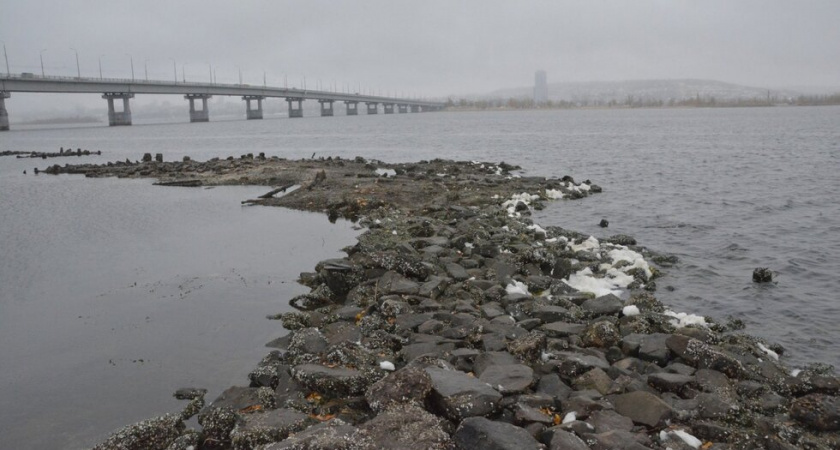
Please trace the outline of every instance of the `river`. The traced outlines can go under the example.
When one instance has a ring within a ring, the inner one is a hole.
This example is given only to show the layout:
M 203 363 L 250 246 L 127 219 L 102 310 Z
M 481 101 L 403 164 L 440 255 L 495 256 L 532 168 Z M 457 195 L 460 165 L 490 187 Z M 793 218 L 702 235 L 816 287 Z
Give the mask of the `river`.
M 3 448 L 84 448 L 96 443 L 118 426 L 182 407 L 170 394 L 183 385 L 209 388 L 208 400 L 229 385 L 247 383 L 246 374 L 267 351 L 262 344 L 285 333 L 278 323 L 263 317 L 286 310 L 288 299 L 307 290 L 294 281 L 319 260 L 335 256 L 360 233 L 349 223 L 329 224 L 325 215 L 240 205 L 240 201 L 266 192 L 265 187 L 171 188 L 153 186 L 151 180 L 86 179 L 80 176 L 35 176 L 32 169 L 54 164 L 138 160 L 144 152 L 163 153 L 166 160 L 205 159 L 260 152 L 281 157 L 358 156 L 393 162 L 438 158 L 505 162 L 521 165 L 525 174 L 590 179 L 605 192 L 579 201 L 558 201 L 532 217 L 541 226 L 555 225 L 600 236 L 628 233 L 650 249 L 679 256 L 681 262 L 665 272 L 656 295 L 676 310 L 745 321 L 746 331 L 786 348 L 783 359 L 795 367 L 816 361 L 840 366 L 835 344 L 840 338 L 840 208 L 837 172 L 840 167 L 840 107 L 783 107 L 743 109 L 674 109 L 459 112 L 295 119 L 221 120 L 208 123 L 139 124 L 132 126 L 16 127 L 0 134 L 0 151 L 57 151 L 59 147 L 101 150 L 103 155 L 43 160 L 0 157 L 0 405 Z M 770 267 L 775 273 L 775 283 L 755 285 L 750 278 L 754 267 Z M 602 218 L 609 220 L 609 229 L 597 227 Z

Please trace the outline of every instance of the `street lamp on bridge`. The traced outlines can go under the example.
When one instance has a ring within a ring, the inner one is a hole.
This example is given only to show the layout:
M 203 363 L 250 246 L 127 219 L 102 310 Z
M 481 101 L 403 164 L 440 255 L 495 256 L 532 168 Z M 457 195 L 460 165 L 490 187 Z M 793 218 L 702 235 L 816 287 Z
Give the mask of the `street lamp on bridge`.
M 81 78 L 80 71 L 79 59 L 78 52 L 75 48 L 69 48 L 75 52 L 77 69 L 77 78 Z
M 4 41 L 3 43 L 3 47 L 5 60 L 7 72 L 7 76 L 11 76 L 10 71 L 7 52 L 6 51 L 6 46 Z
M 100 55 L 99 55 L 98 61 L 99 65 L 99 70 L 100 80 L 104 79 L 103 78 L 102 67 L 101 63 L 101 59 L 103 56 L 107 56 L 104 54 Z
M 43 60 L 43 52 L 44 52 L 48 49 L 42 49 L 39 56 L 40 58 L 41 69 L 42 73 L 42 77 L 45 77 L 45 74 Z
M 131 79 L 133 83 L 135 80 L 134 70 L 133 61 L 133 56 L 129 54 L 126 54 L 126 56 L 129 56 L 130 60 L 131 68 L 131 72 L 132 76 Z

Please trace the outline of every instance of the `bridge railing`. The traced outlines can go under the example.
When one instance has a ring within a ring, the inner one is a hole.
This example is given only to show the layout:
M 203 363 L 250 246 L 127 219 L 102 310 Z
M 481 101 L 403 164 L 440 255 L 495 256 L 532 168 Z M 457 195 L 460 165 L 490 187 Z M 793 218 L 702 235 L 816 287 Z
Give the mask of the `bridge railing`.
M 308 93 L 329 94 L 334 94 L 344 97 L 358 97 L 360 102 L 366 99 L 372 99 L 384 103 L 389 102 L 398 103 L 402 102 L 417 103 L 438 103 L 432 101 L 413 99 L 402 99 L 360 94 L 301 89 L 292 87 L 286 88 L 267 86 L 244 84 L 215 83 L 184 81 L 153 80 L 122 78 L 108 78 L 104 77 L 98 78 L 48 75 L 40 75 L 33 73 L 0 73 L 0 80 L 40 80 L 64 82 L 91 83 L 108 83 L 137 84 L 163 86 L 182 86 L 228 88 L 267 89 L 267 90 L 293 92 L 299 95 L 304 95 Z

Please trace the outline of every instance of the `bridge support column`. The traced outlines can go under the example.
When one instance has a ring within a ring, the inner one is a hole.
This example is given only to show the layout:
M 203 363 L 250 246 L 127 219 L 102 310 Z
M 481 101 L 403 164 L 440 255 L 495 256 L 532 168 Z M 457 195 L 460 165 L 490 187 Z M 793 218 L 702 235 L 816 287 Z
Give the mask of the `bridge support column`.
M 412 105 L 411 107 L 411 111 L 412 113 L 416 113 L 421 112 L 421 107 L 418 105 Z
M 369 115 L 378 113 L 378 103 L 376 102 L 368 102 L 366 103 L 367 107 L 367 114 Z
M 407 113 L 408 111 L 408 105 L 400 104 L 396 106 L 398 106 L 398 112 L 401 113 Z
M 288 114 L 289 118 L 299 118 L 303 117 L 303 113 L 302 104 L 303 99 L 295 98 L 287 98 L 286 100 L 288 103 Z M 296 108 L 294 105 L 295 101 L 297 104 Z
M 101 97 L 107 100 L 108 104 L 108 110 L 109 126 L 129 126 L 132 124 L 132 120 L 129 99 L 133 98 L 135 94 L 129 93 L 106 93 Z M 114 100 L 117 99 L 121 99 L 123 104 L 123 111 L 115 111 Z
M 350 116 L 357 115 L 358 115 L 358 102 L 352 101 L 345 101 L 346 109 L 346 115 Z
M 256 120 L 263 119 L 263 112 L 262 103 L 265 97 L 263 96 L 243 96 L 242 98 L 246 103 L 246 116 L 247 120 Z M 256 99 L 257 105 L 256 109 L 252 109 L 251 101 Z
M 209 122 L 209 110 L 207 102 L 207 99 L 213 96 L 206 94 L 188 94 L 183 98 L 189 100 L 190 110 L 190 123 L 201 122 Z M 202 103 L 202 110 L 196 110 L 195 105 L 195 100 L 197 100 L 200 99 Z
M 334 115 L 333 100 L 319 100 L 321 116 L 324 117 L 330 117 Z
M 385 103 L 383 104 L 384 108 L 384 113 L 387 114 L 393 114 L 394 112 L 394 104 L 390 103 Z
M 5 99 L 10 97 L 10 93 L 2 91 L 0 91 L 0 131 L 6 131 L 10 130 L 8 113 L 5 107 Z

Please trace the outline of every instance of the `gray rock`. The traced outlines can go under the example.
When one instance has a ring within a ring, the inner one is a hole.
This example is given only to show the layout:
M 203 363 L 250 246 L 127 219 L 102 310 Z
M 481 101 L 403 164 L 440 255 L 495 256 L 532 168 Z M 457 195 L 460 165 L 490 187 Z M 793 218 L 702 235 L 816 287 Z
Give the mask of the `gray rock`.
M 298 355 L 311 354 L 316 355 L 326 350 L 329 344 L 324 335 L 316 328 L 304 328 L 294 332 L 291 338 L 288 349 L 292 353 Z
M 112 434 L 108 439 L 93 447 L 93 450 L 108 450 L 112 449 L 131 450 L 164 450 L 179 437 L 185 426 L 180 417 L 174 414 L 167 414 L 124 427 Z
M 395 272 L 389 271 L 384 274 L 377 282 L 377 289 L 384 294 L 411 295 L 416 295 L 419 291 L 420 285 L 417 283 Z
M 561 338 L 582 333 L 586 327 L 585 325 L 565 322 L 554 322 L 552 323 L 545 324 L 538 328 L 547 334 L 547 336 L 554 338 Z
M 244 422 L 237 426 L 231 433 L 231 441 L 234 449 L 240 450 L 250 450 L 258 445 L 281 441 L 291 433 L 302 430 L 315 421 L 299 411 L 287 409 L 277 409 L 245 415 Z
M 833 396 L 822 394 L 811 394 L 797 399 L 792 402 L 789 412 L 791 417 L 812 429 L 820 431 L 835 431 L 840 430 L 840 398 Z
M 609 368 L 609 364 L 605 359 L 591 355 L 567 352 L 559 352 L 554 355 L 562 360 L 558 366 L 558 372 L 561 377 L 567 380 L 571 380 L 584 373 L 596 368 L 600 368 L 606 370 Z
M 486 368 L 480 375 L 479 379 L 493 387 L 503 394 L 511 394 L 522 393 L 529 389 L 534 383 L 534 372 L 529 366 L 521 364 L 507 364 L 503 365 L 493 365 Z
M 688 384 L 694 382 L 695 377 L 671 373 L 662 372 L 648 375 L 648 384 L 655 388 L 661 392 L 666 392 L 681 393 Z
M 511 353 L 503 351 L 489 351 L 476 356 L 474 360 L 473 371 L 478 377 L 489 367 L 495 365 L 506 365 L 517 364 L 519 361 Z
M 453 435 L 453 439 L 456 449 L 463 450 L 481 449 L 486 450 L 514 450 L 537 449 L 541 446 L 527 431 L 517 426 L 502 422 L 496 422 L 480 417 L 471 417 L 463 421 Z
M 704 419 L 723 419 L 739 409 L 737 403 L 733 401 L 728 401 L 716 394 L 710 393 L 700 393 L 695 398 L 698 405 L 698 416 Z
M 638 391 L 615 396 L 613 402 L 616 412 L 631 419 L 635 423 L 645 425 L 652 428 L 662 425 L 667 420 L 673 417 L 674 413 L 673 409 L 666 403 L 656 396 L 647 392 L 641 391 Z
M 676 354 L 696 367 L 701 369 L 705 368 L 719 371 L 731 378 L 744 378 L 747 372 L 740 362 L 736 359 L 715 348 L 696 339 L 690 338 L 684 335 L 674 334 L 666 340 L 667 347 Z
M 607 431 L 609 432 L 593 434 L 586 434 L 582 437 L 590 444 L 590 449 L 597 450 L 634 450 L 638 448 L 646 448 L 638 442 L 639 435 L 626 431 L 620 430 Z
M 612 294 L 609 294 L 584 301 L 581 305 L 582 309 L 596 316 L 618 314 L 622 309 L 624 305 L 620 298 Z
M 432 386 L 431 403 L 444 415 L 451 420 L 462 420 L 467 417 L 488 415 L 495 411 L 502 397 L 500 393 L 485 383 L 462 372 L 431 367 L 425 369 L 431 378 Z
M 538 408 L 520 403 L 518 403 L 513 406 L 513 410 L 515 423 L 523 426 L 532 423 L 553 424 L 553 416 L 545 413 Z
M 587 347 L 609 348 L 618 344 L 622 339 L 618 330 L 614 324 L 606 321 L 600 321 L 587 326 L 581 335 L 582 344 Z
M 533 309 L 531 316 L 541 320 L 545 323 L 549 323 L 572 320 L 574 319 L 573 314 L 566 308 L 554 305 L 536 305 Z
M 613 411 L 607 410 L 600 410 L 592 412 L 586 421 L 586 422 L 593 426 L 595 433 L 602 433 L 615 430 L 630 431 L 633 429 L 633 421 L 630 419 Z
M 573 387 L 577 390 L 583 390 L 592 389 L 598 391 L 601 395 L 605 395 L 609 390 L 613 382 L 613 381 L 601 368 L 595 368 L 576 378 L 573 382 Z
M 422 407 L 412 404 L 404 405 L 394 405 L 359 427 L 353 439 L 357 442 L 358 448 L 367 449 L 422 450 L 447 449 L 452 447 L 449 434 L 444 430 L 442 420 L 426 411 Z
M 584 443 L 581 439 L 574 434 L 561 429 L 557 429 L 552 432 L 548 445 L 549 450 L 589 450 L 589 446 Z
M 379 412 L 394 404 L 414 403 L 422 405 L 432 389 L 430 377 L 424 370 L 412 367 L 406 367 L 390 374 L 384 378 L 372 384 L 365 394 L 366 399 L 372 410 Z
M 292 369 L 292 375 L 296 381 L 310 389 L 326 395 L 329 397 L 336 397 L 362 394 L 372 381 L 369 377 L 359 370 L 339 367 L 332 368 L 316 364 L 304 364 L 296 366 Z
M 312 426 L 301 432 L 296 433 L 282 442 L 265 445 L 260 448 L 260 450 L 349 450 L 356 447 L 357 441 L 352 437 L 358 429 L 339 420 L 332 420 L 330 421 Z
M 448 275 L 453 278 L 457 282 L 464 281 L 470 278 L 470 276 L 467 272 L 465 268 L 460 265 L 456 263 L 445 263 L 445 269 Z
M 517 338 L 507 344 L 507 348 L 509 352 L 525 361 L 534 362 L 540 360 L 543 351 L 545 350 L 547 341 L 545 333 L 537 331 L 532 331 L 526 335 Z
M 551 373 L 541 377 L 536 387 L 536 392 L 549 395 L 559 400 L 562 400 L 568 397 L 572 390 L 569 386 L 564 383 L 557 374 Z

